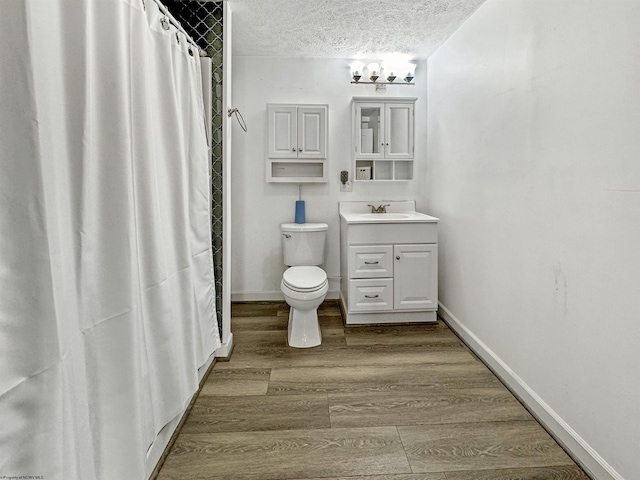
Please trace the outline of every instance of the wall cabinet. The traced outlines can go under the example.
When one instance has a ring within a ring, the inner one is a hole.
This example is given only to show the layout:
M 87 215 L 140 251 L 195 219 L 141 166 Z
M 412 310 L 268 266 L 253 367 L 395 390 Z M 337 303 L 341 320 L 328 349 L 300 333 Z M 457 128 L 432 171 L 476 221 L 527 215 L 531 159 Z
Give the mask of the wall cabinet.
M 355 169 L 354 177 L 355 181 L 364 180 L 411 180 L 413 176 L 414 144 L 414 111 L 416 98 L 390 98 L 368 97 L 354 97 L 352 101 L 353 143 L 353 154 Z
M 327 130 L 327 121 L 328 105 L 303 105 L 267 104 L 268 123 L 267 128 L 267 165 L 266 174 L 268 182 L 326 182 Z

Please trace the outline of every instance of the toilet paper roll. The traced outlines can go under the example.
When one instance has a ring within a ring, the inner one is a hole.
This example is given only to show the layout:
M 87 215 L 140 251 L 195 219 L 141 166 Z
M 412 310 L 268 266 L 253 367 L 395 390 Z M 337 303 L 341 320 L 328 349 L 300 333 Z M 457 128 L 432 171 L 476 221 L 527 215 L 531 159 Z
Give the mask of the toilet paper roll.
M 298 224 L 304 224 L 305 222 L 305 202 L 300 200 L 296 201 L 295 212 L 295 223 Z

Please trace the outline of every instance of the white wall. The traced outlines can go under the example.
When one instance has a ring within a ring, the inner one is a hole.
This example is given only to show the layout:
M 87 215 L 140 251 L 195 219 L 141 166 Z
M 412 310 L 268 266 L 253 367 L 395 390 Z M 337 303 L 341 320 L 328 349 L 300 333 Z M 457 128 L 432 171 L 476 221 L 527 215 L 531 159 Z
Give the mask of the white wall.
M 348 200 L 413 199 L 419 196 L 420 186 L 416 181 L 395 183 L 389 182 L 371 184 L 355 183 L 352 194 L 340 192 L 340 170 L 349 170 L 352 179 L 351 142 L 351 118 L 350 101 L 353 96 L 413 96 L 419 98 L 416 104 L 416 133 L 415 152 L 418 159 L 414 170 L 419 179 L 426 176 L 426 62 L 419 63 L 416 72 L 416 86 L 389 86 L 385 94 L 377 94 L 373 86 L 350 85 L 348 60 L 332 59 L 296 59 L 235 56 L 233 60 L 233 106 L 240 109 L 249 128 L 246 134 L 236 124 L 233 129 L 232 180 L 233 251 L 232 268 L 232 300 L 281 299 L 280 282 L 284 268 L 280 241 L 279 224 L 294 221 L 295 202 L 298 198 L 298 185 L 265 183 L 266 152 L 266 103 L 329 104 L 328 133 L 328 168 L 329 182 L 325 184 L 303 184 L 302 197 L 306 203 L 306 222 L 324 222 L 329 224 L 327 259 L 324 267 L 330 277 L 340 276 L 338 202 Z M 330 285 L 330 296 L 337 298 L 340 283 L 335 279 Z
M 442 304 L 460 329 L 483 345 L 529 392 L 583 450 L 599 478 L 640 478 L 640 126 L 640 1 L 592 1 L 488 0 L 429 60 L 428 165 L 426 197 L 430 213 L 442 218 L 440 233 L 440 290 Z

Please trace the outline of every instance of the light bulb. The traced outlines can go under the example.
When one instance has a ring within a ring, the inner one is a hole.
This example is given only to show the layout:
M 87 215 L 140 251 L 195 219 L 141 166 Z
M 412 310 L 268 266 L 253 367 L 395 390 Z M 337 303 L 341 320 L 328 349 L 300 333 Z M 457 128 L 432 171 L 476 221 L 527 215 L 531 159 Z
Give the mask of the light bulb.
M 358 61 L 353 61 L 350 65 L 351 74 L 352 78 L 355 82 L 358 82 L 361 78 L 362 74 L 362 70 L 364 65 L 363 63 Z
M 370 79 L 373 83 L 374 82 L 378 79 L 379 75 L 379 68 L 380 68 L 378 63 L 370 63 L 367 68 L 368 68 Z

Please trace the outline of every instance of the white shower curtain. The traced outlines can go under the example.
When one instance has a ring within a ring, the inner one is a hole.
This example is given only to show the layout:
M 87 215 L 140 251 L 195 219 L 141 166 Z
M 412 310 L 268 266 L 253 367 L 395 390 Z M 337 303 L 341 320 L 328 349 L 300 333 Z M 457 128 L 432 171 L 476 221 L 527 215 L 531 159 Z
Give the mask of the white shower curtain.
M 216 319 L 210 231 L 209 178 L 198 53 L 175 28 L 163 29 L 160 10 L 152 0 L 12 0 L 0 2 L 0 476 L 41 476 L 45 479 L 144 479 L 146 453 L 161 428 L 182 411 L 197 388 L 197 371 L 220 344 Z

